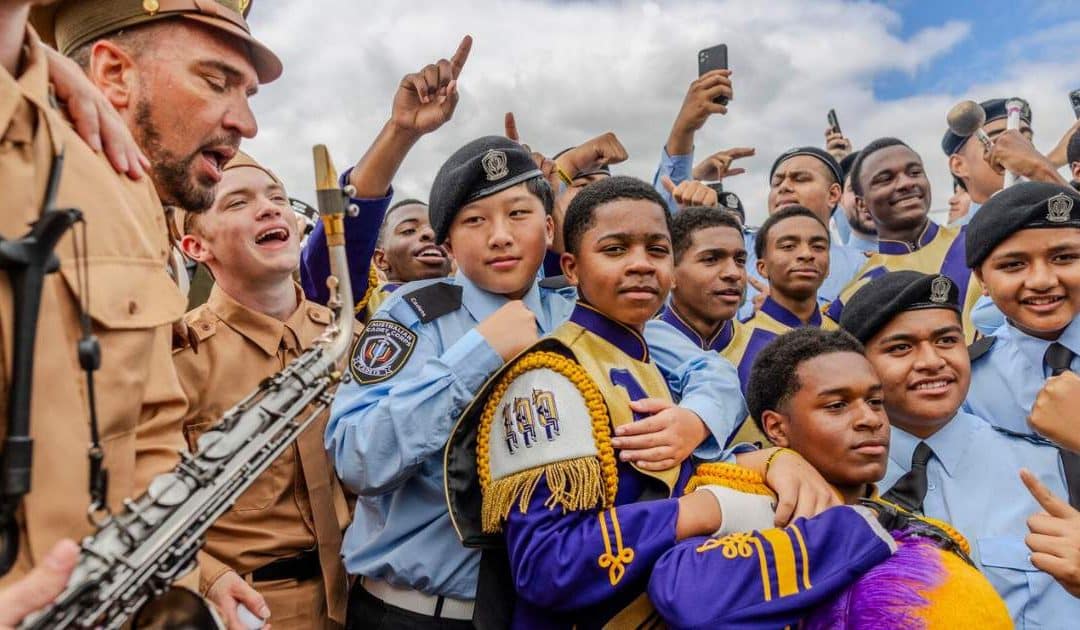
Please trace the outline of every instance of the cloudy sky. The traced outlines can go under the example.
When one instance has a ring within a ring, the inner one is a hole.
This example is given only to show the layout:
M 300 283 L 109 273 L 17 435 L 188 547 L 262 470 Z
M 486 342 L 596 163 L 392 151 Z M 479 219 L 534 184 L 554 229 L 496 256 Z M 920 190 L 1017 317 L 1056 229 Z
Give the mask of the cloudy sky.
M 609 130 L 615 132 L 632 157 L 617 170 L 649 180 L 688 85 L 697 76 L 696 51 L 718 43 L 727 43 L 736 96 L 727 116 L 713 116 L 696 138 L 697 156 L 732 146 L 755 146 L 758 155 L 742 161 L 749 171 L 724 183 L 743 198 L 753 223 L 763 219 L 768 167 L 779 152 L 791 146 L 822 143 L 827 110 L 835 107 L 843 129 L 857 147 L 879 136 L 896 135 L 921 152 L 932 176 L 935 209 L 944 207 L 951 190 L 946 161 L 939 147 L 945 113 L 956 100 L 1019 95 L 1029 100 L 1033 109 L 1036 147 L 1048 152 L 1075 120 L 1066 94 L 1080 87 L 1080 4 L 1072 0 L 1028 0 L 934 3 L 914 1 L 866 2 L 772 0 L 583 2 L 524 0 L 314 0 L 310 2 L 260 1 L 250 17 L 253 32 L 276 51 L 286 64 L 283 78 L 263 88 L 253 101 L 261 131 L 245 147 L 284 176 L 293 195 L 313 201 L 310 146 L 327 143 L 340 169 L 358 159 L 389 116 L 392 95 L 401 77 L 453 52 L 464 33 L 474 36 L 473 52 L 460 79 L 462 97 L 453 120 L 415 146 L 395 181 L 396 195 L 425 197 L 438 166 L 456 147 L 477 136 L 502 132 L 503 113 L 514 111 L 524 142 L 549 154 Z

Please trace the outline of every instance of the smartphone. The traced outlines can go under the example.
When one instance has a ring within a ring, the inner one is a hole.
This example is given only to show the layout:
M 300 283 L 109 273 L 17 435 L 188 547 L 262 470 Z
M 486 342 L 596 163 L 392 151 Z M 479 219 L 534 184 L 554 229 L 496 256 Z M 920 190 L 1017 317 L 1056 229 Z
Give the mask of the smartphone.
M 1077 118 L 1080 119 L 1080 88 L 1071 92 L 1069 96 L 1074 113 Z
M 830 108 L 827 115 L 828 123 L 833 132 L 838 134 L 842 133 L 838 121 L 835 110 Z
M 713 70 L 722 69 L 728 69 L 728 52 L 726 44 L 719 44 L 719 45 L 704 49 L 699 52 L 698 61 L 699 77 Z M 727 97 L 719 96 L 714 99 L 717 104 L 726 105 L 728 101 Z

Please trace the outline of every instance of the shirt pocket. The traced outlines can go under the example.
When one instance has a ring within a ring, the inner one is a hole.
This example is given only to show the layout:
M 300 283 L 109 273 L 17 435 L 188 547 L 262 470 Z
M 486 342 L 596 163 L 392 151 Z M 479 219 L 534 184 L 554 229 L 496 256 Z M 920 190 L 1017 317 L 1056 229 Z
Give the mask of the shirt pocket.
M 1033 603 L 1041 597 L 1051 585 L 1052 578 L 1035 567 L 1030 560 L 1030 552 L 1021 535 L 978 538 L 976 542 L 979 559 L 984 574 L 1004 600 L 1018 628 L 1037 627 L 1047 622 L 1039 619 L 1038 608 Z
M 154 328 L 175 322 L 183 316 L 186 305 L 186 299 L 170 276 L 162 262 L 144 259 L 93 258 L 87 261 L 89 289 L 89 303 L 88 312 L 95 324 L 110 330 L 137 330 Z M 61 266 L 61 273 L 75 298 L 82 297 L 79 287 L 79 273 L 76 268 L 79 263 L 73 262 Z
M 292 481 L 293 464 L 295 460 L 295 447 L 288 447 L 239 497 L 229 512 L 247 512 L 264 510 L 272 506 L 276 498 L 280 496 Z M 184 424 L 183 432 L 185 440 L 192 453 L 197 453 L 198 438 L 219 423 L 221 418 L 204 418 Z

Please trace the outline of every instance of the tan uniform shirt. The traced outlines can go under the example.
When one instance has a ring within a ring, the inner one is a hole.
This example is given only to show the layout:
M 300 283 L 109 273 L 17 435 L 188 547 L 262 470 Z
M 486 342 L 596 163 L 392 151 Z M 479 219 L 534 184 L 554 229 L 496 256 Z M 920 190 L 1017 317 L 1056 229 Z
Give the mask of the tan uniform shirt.
M 108 501 L 113 510 L 121 509 L 120 500 L 141 490 L 153 475 L 171 468 L 184 444 L 179 428 L 186 404 L 171 359 L 171 324 L 182 316 L 185 300 L 166 271 L 169 246 L 163 211 L 148 177 L 136 183 L 116 174 L 104 159 L 85 145 L 50 103 L 46 61 L 36 34 L 28 30 L 22 73 L 16 79 L 0 67 L 0 220 L 0 236 L 8 240 L 22 237 L 40 214 L 52 157 L 62 149 L 65 159 L 56 202 L 58 208 L 78 207 L 85 216 L 90 315 L 101 346 L 101 367 L 94 375 L 99 423 L 109 477 Z M 73 233 L 70 229 L 55 249 L 63 268 L 46 277 L 37 326 L 31 411 L 31 435 L 34 440 L 32 486 L 21 511 L 23 533 L 16 567 L 0 581 L 3 586 L 28 571 L 61 537 L 80 538 L 92 531 L 85 512 L 89 504 L 88 465 L 89 419 L 85 376 L 78 364 L 76 345 L 81 335 Z M 7 271 L 0 271 L 0 435 L 6 432 L 13 345 L 13 294 Z
M 330 617 L 344 623 L 345 573 L 340 557 L 341 535 L 351 516 L 345 498 L 323 445 L 323 434 L 330 413 L 325 410 L 210 529 L 200 562 L 203 593 L 230 567 L 242 576 L 279 559 L 291 557 L 318 546 L 323 576 L 326 586 Z M 191 408 L 183 432 L 193 452 L 198 436 L 217 423 L 227 410 L 254 391 L 262 380 L 279 371 L 310 347 L 331 321 L 330 309 L 304 299 L 300 286 L 295 286 L 300 306 L 285 322 L 242 306 L 215 284 L 206 303 L 184 316 L 193 343 L 176 351 L 174 359 Z

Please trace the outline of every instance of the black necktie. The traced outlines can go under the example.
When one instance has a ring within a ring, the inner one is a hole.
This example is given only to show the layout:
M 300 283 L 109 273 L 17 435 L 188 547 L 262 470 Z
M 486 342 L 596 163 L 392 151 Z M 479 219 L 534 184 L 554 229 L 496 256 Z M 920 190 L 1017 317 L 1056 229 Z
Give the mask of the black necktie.
M 923 503 L 927 490 L 927 463 L 934 451 L 924 442 L 919 442 L 913 454 L 910 471 L 898 480 L 892 488 L 884 494 L 884 498 L 912 512 L 921 514 L 923 510 Z
M 1051 370 L 1051 376 L 1057 376 L 1071 369 L 1070 367 L 1072 359 L 1075 356 L 1073 352 L 1063 345 L 1057 342 L 1052 342 L 1046 350 L 1044 357 L 1045 362 Z
M 1065 449 L 1059 449 L 1069 492 L 1069 502 L 1075 508 L 1080 509 L 1080 456 Z M 1048 346 L 1043 359 L 1051 371 L 1051 376 L 1057 376 L 1071 369 L 1071 362 L 1075 355 L 1071 350 L 1056 341 Z

